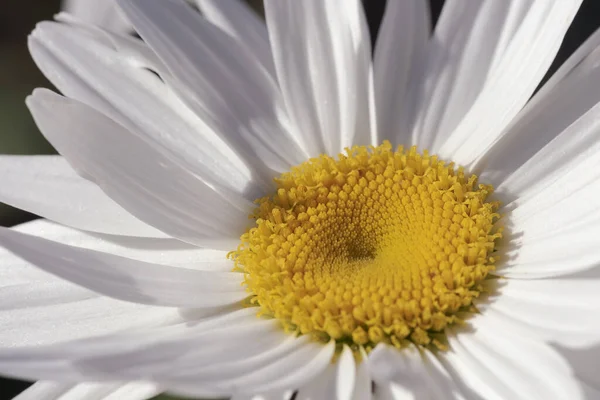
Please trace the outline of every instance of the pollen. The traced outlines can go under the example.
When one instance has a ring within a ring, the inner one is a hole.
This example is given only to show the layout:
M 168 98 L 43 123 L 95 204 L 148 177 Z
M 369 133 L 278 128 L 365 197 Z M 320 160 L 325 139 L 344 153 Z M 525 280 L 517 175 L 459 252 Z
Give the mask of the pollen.
M 477 184 L 477 177 L 426 152 L 419 153 L 415 147 L 394 149 L 388 141 L 377 147 L 354 146 L 336 158 L 322 155 L 293 168 L 276 179 L 277 191 L 270 196 L 259 199 L 253 216 L 255 223 L 242 237 L 238 249 L 228 254 L 244 277 L 243 283 L 251 295 L 250 303 L 258 307 L 260 315 L 277 319 L 287 331 L 300 335 L 310 335 L 319 340 L 349 344 L 354 350 L 362 348 L 368 351 L 381 342 L 400 348 L 409 344 L 446 349 L 444 331 L 449 325 L 461 322 L 464 315 L 473 310 L 473 301 L 483 290 L 482 283 L 494 269 L 493 250 L 502 233 L 494 228 L 499 203 L 487 200 L 492 191 L 492 186 Z

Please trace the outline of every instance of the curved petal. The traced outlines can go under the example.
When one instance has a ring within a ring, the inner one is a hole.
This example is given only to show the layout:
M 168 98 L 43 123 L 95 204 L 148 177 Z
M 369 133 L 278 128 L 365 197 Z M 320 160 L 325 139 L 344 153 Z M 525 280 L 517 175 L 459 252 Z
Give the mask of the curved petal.
M 582 399 L 582 392 L 577 380 L 565 359 L 548 345 L 540 341 L 519 335 L 505 326 L 500 329 L 486 320 L 485 315 L 481 315 L 470 320 L 470 330 L 448 333 L 448 340 L 452 350 L 439 354 L 439 358 L 445 365 L 466 386 L 486 400 L 548 398 Z
M 261 175 L 262 181 L 269 183 L 275 171 L 282 172 L 305 160 L 305 154 L 280 120 L 282 112 L 280 94 L 275 83 L 247 49 L 229 35 L 205 20 L 182 1 L 164 0 L 130 0 L 119 3 L 134 25 L 137 31 L 162 60 L 172 74 L 173 79 L 166 79 L 191 109 L 216 132 Z
M 204 17 L 237 40 L 245 48 L 249 49 L 251 53 L 255 55 L 257 59 L 271 76 L 276 79 L 272 53 L 269 41 L 268 33 L 265 22 L 242 0 L 195 0 L 204 16 Z
M 223 140 L 189 109 L 164 81 L 169 76 L 164 66 L 152 51 L 140 40 L 123 37 L 67 20 L 69 24 L 41 22 L 29 37 L 29 49 L 36 64 L 52 83 L 65 95 L 82 102 L 101 112 L 154 146 L 161 148 L 171 159 L 216 187 L 231 191 L 238 196 L 250 196 L 252 201 L 262 193 L 266 185 L 255 179 L 248 167 Z
M 373 378 L 376 385 L 375 398 L 383 398 L 396 399 L 411 398 L 418 399 L 422 398 L 453 399 L 457 389 L 442 367 L 431 354 L 423 354 L 414 346 L 400 350 L 386 345 L 378 345 L 369 356 L 368 361 Z
M 352 352 L 348 346 L 345 345 L 336 363 L 328 366 L 316 379 L 304 387 L 299 388 L 294 400 L 310 400 L 323 399 L 352 400 L 355 392 L 356 369 L 354 359 Z
M 60 345 L 37 348 L 5 349 L 0 351 L 0 371 L 9 375 L 47 379 L 122 380 L 149 379 L 167 385 L 167 391 L 189 395 L 214 397 L 233 394 L 242 391 L 251 392 L 270 392 L 301 385 L 313 378 L 323 370 L 330 361 L 334 350 L 334 344 L 324 345 L 315 343 L 306 337 L 295 338 L 284 333 L 276 322 L 257 319 L 255 309 L 243 309 L 193 323 L 109 336 Z
M 145 306 L 104 297 L 47 273 L 0 248 L 0 326 L 0 345 L 9 347 L 26 345 L 47 344 L 139 327 L 147 327 L 173 323 L 185 320 L 176 309 L 161 307 Z M 83 242 L 83 246 L 100 248 L 104 246 L 116 252 L 130 254 L 131 248 L 96 241 L 91 236 L 40 220 L 17 226 L 15 230 L 22 232 L 76 244 Z M 150 257 L 156 252 L 146 252 L 145 257 Z M 136 249 L 134 252 L 136 256 L 144 251 Z M 167 254 L 174 251 L 166 249 Z
M 114 0 L 62 0 L 62 10 L 67 12 L 88 23 L 102 27 L 112 31 L 126 33 L 134 31 L 131 25 L 121 13 Z
M 464 107 L 461 113 L 448 112 L 449 122 L 438 126 L 443 134 L 435 138 L 435 145 L 431 150 L 445 158 L 450 158 L 459 164 L 469 165 L 485 153 L 498 138 L 507 125 L 526 103 L 555 57 L 564 35 L 580 5 L 581 0 L 571 0 L 556 2 L 544 2 L 515 0 L 510 2 L 483 2 L 481 7 L 500 7 L 507 5 L 506 12 L 499 13 L 505 17 L 501 18 L 494 12 L 481 14 L 481 18 L 474 18 L 475 24 L 482 27 L 485 31 L 500 36 L 492 42 L 499 44 L 493 48 L 492 58 L 482 58 L 488 63 L 482 63 L 481 53 L 488 54 L 488 40 L 493 40 L 491 36 L 482 41 L 483 35 L 473 36 L 481 43 L 469 55 L 476 65 L 486 65 L 483 73 L 464 75 L 464 87 L 459 79 L 451 79 L 453 83 L 470 90 L 475 88 L 475 93 L 467 96 L 467 101 L 460 99 L 445 99 L 441 102 L 434 102 L 430 104 L 460 104 Z M 479 87 L 471 85 L 469 80 L 482 75 Z M 488 26 L 498 26 L 496 21 L 502 21 L 500 30 L 490 30 Z M 426 116 L 424 122 L 437 121 Z M 442 65 L 453 65 L 446 60 Z M 466 6 L 471 4 L 467 1 L 462 1 Z
M 118 400 L 122 399 L 133 400 L 144 400 L 152 398 L 162 391 L 155 384 L 149 383 L 94 383 L 68 384 L 46 381 L 40 381 L 33 385 L 12 400 L 37 400 L 41 399 L 48 400 Z
M 597 399 L 600 394 L 600 377 L 597 372 L 600 368 L 600 345 L 595 345 L 575 349 L 566 347 L 558 346 L 557 350 L 569 363 L 573 368 L 580 381 L 580 384 L 586 395 L 587 400 Z
M 0 243 L 10 251 L 46 271 L 100 293 L 117 299 L 151 305 L 159 305 L 177 307 L 208 307 L 229 305 L 243 300 L 248 295 L 241 286 L 242 277 L 239 273 L 227 272 L 213 272 L 171 267 L 138 261 L 92 250 L 83 249 L 24 234 L 8 229 L 0 229 Z
M 265 11 L 277 74 L 289 116 L 305 140 L 310 157 L 325 153 L 336 156 L 345 146 L 372 144 L 371 114 L 374 110 L 371 103 L 373 94 L 369 36 L 360 1 L 352 0 L 342 2 L 334 1 L 308 0 L 300 2 L 293 0 L 266 0 Z
M 253 332 L 251 338 L 257 338 L 256 333 L 261 332 L 273 340 L 273 335 L 266 335 L 267 329 L 264 322 L 259 321 L 253 308 L 223 312 L 207 318 L 202 318 L 196 321 L 183 321 L 165 326 L 148 326 L 138 329 L 49 345 L 20 347 L 4 347 L 0 349 L 0 370 L 4 375 L 36 380 L 75 381 L 128 381 L 145 380 L 160 371 L 174 371 L 175 361 L 184 355 L 193 355 L 192 349 L 197 352 L 213 352 L 213 357 L 224 350 L 224 346 L 232 346 L 226 340 L 229 334 L 238 335 L 238 339 Z M 244 342 L 236 344 L 236 349 L 248 343 Z M 218 336 L 225 340 L 219 341 Z
M 165 237 L 165 234 L 141 222 L 119 206 L 102 192 L 96 185 L 79 176 L 61 156 L 0 156 L 0 201 L 10 205 L 75 228 L 96 232 L 119 235 L 151 237 Z
M 600 95 L 600 29 L 590 37 L 563 65 L 515 118 L 502 137 L 479 161 L 476 170 L 481 170 L 480 179 L 495 184 L 498 190 L 520 198 L 531 192 L 541 191 L 574 165 L 593 154 L 597 154 L 598 130 L 598 122 Z
M 234 195 L 218 193 L 189 171 L 176 164 L 167 154 L 93 109 L 83 104 L 39 88 L 26 102 L 42 132 L 75 169 L 90 177 L 114 200 L 138 218 L 174 237 L 202 246 L 218 245 L 225 249 L 235 248 L 239 236 L 246 228 L 251 203 L 241 199 L 236 199 Z
M 502 282 L 496 290 L 491 290 L 495 294 L 477 304 L 486 319 L 486 323 L 494 326 L 498 329 L 507 329 L 511 328 L 539 341 L 547 341 L 563 345 L 580 347 L 600 343 L 600 320 L 596 318 L 598 305 L 600 301 L 600 280 L 562 279 L 523 280 L 509 279 Z
M 426 53 L 426 45 L 429 39 L 431 27 L 430 17 L 427 2 L 420 0 L 388 0 L 386 6 L 385 13 L 378 33 L 374 56 L 374 85 L 377 120 L 377 128 L 381 139 L 388 139 L 395 145 L 411 146 L 412 142 L 410 135 L 411 119 L 416 110 L 417 93 L 418 83 L 422 81 L 421 75 Z

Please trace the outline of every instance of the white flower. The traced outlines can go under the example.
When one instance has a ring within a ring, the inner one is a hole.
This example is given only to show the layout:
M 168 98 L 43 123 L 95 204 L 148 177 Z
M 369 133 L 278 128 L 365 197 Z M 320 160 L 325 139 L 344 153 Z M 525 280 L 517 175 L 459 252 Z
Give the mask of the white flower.
M 359 0 L 266 0 L 267 26 L 238 1 L 197 1 L 203 16 L 177 0 L 122 0 L 121 7 L 144 42 L 70 19 L 40 23 L 28 41 L 34 60 L 64 96 L 38 88 L 26 102 L 42 132 L 62 156 L 0 157 L 0 200 L 49 219 L 0 230 L 0 242 L 8 251 L 0 252 L 0 374 L 40 381 L 20 398 L 143 399 L 164 391 L 189 396 L 278 399 L 600 399 L 598 368 L 600 337 L 599 226 L 600 186 L 598 158 L 600 147 L 600 32 L 593 35 L 529 101 L 554 56 L 581 1 L 447 1 L 433 35 L 423 0 L 388 1 L 373 60 L 362 9 Z M 377 148 L 353 147 L 346 160 L 337 162 L 320 154 L 335 156 L 345 147 L 382 144 L 386 139 L 395 145 L 415 146 L 466 167 L 465 176 L 416 151 L 394 154 L 387 143 Z M 486 197 L 489 186 L 475 187 L 469 173 L 479 173 L 479 181 L 493 186 L 501 207 Z M 258 210 L 251 202 L 266 195 Z

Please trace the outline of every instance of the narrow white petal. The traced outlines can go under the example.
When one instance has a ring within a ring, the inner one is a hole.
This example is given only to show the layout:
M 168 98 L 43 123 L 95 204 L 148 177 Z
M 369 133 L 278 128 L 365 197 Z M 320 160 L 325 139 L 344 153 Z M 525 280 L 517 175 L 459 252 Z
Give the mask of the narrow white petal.
M 88 23 L 102 27 L 112 31 L 126 33 L 134 31 L 129 22 L 125 18 L 117 6 L 115 0 L 62 0 L 62 10 L 67 12 Z
M 154 50 L 172 73 L 172 79 L 168 81 L 186 103 L 239 154 L 247 160 L 249 165 L 255 166 L 265 182 L 269 182 L 275 171 L 282 172 L 307 158 L 280 120 L 282 104 L 281 96 L 276 84 L 252 54 L 251 49 L 245 48 L 230 36 L 192 11 L 190 7 L 182 1 L 166 0 L 134 0 L 121 2 L 122 7 L 140 35 Z
M 161 392 L 156 385 L 149 383 L 93 383 L 71 384 L 60 384 L 55 382 L 41 381 L 36 383 L 16 397 L 14 400 L 118 400 L 122 399 L 133 400 L 144 400 L 152 398 Z
M 231 344 L 218 338 L 226 339 L 232 335 L 239 339 L 249 335 L 256 340 L 261 333 L 272 340 L 273 326 L 270 330 L 265 323 L 256 318 L 256 309 L 242 309 L 244 310 L 224 311 L 210 317 L 203 317 L 198 320 L 182 320 L 162 326 L 150 325 L 139 329 L 65 342 L 42 346 L 6 347 L 0 348 L 0 370 L 3 374 L 37 380 L 78 381 L 133 381 L 146 379 L 159 375 L 177 372 L 177 361 L 184 356 L 193 356 L 194 352 L 204 354 L 212 352 L 213 359 L 202 361 L 206 363 L 211 362 L 220 350 L 221 354 Z M 236 351 L 246 343 L 237 343 Z M 197 362 L 202 365 L 201 356 Z
M 14 400 L 37 400 L 41 399 L 48 400 L 60 400 L 62 395 L 69 391 L 74 386 L 71 384 L 45 381 L 41 381 L 34 384 L 13 399 Z
M 234 248 L 237 239 L 246 227 L 252 204 L 230 193 L 224 194 L 218 193 L 204 183 L 194 174 L 178 165 L 167 154 L 93 109 L 77 101 L 57 95 L 47 90 L 40 89 L 27 99 L 27 103 L 41 131 L 74 168 L 92 179 L 115 201 L 141 220 L 173 236 L 188 242 L 208 247 L 214 244 L 226 249 Z
M 368 357 L 364 349 L 361 349 L 361 353 L 362 359 L 360 363 L 357 368 L 356 374 L 355 389 L 351 400 L 371 400 L 373 396 L 372 387 L 371 370 L 370 372 L 368 361 Z
M 481 171 L 481 179 L 494 183 L 499 191 L 504 191 L 520 198 L 530 193 L 542 190 L 571 168 L 597 152 L 599 131 L 598 122 L 600 94 L 600 31 L 598 31 L 572 56 L 516 117 L 502 137 L 479 162 L 476 169 Z
M 258 393 L 284 390 L 305 385 L 313 380 L 326 369 L 331 360 L 335 347 L 333 341 L 326 345 L 305 340 L 305 336 L 294 340 L 290 343 L 299 342 L 300 346 L 295 346 L 294 350 L 272 357 L 277 354 L 272 351 L 268 358 L 264 356 L 256 358 L 259 365 L 252 361 L 246 366 L 241 366 L 240 370 L 236 371 L 233 364 L 224 369 L 215 370 L 210 381 L 204 382 L 194 378 L 196 389 L 192 386 L 188 386 L 183 393 L 190 394 L 203 394 L 195 390 L 201 389 L 201 385 L 214 385 L 216 393 L 232 393 L 248 391 Z M 246 369 L 245 373 L 240 375 L 241 369 Z
M 79 176 L 61 156 L 0 156 L 0 201 L 10 205 L 75 228 L 102 233 L 133 236 L 156 237 L 164 237 L 165 234 L 145 224 L 134 217 L 109 198 L 93 183 Z
M 247 294 L 241 286 L 241 274 L 231 272 L 213 272 L 171 267 L 138 261 L 113 255 L 66 245 L 6 229 L 0 229 L 0 243 L 10 251 L 46 271 L 105 295 L 122 300 L 137 302 L 143 304 L 182 307 L 209 307 L 233 304 L 245 298 Z
M 528 335 L 539 340 L 572 346 L 586 346 L 592 344 L 600 343 L 600 321 L 592 316 L 596 315 L 598 306 L 600 302 L 600 280 L 561 279 L 525 280 L 509 279 L 501 281 L 493 296 L 477 305 L 485 316 L 488 324 L 493 324 L 499 329 L 506 329 L 510 326 L 522 330 L 529 330 Z
M 423 398 L 442 399 L 452 399 L 457 390 L 451 379 L 440 364 L 435 362 L 435 359 L 429 354 L 423 356 L 416 347 L 411 347 L 400 350 L 386 345 L 378 345 L 369 356 L 368 363 L 374 381 L 376 385 L 375 398 L 380 397 L 394 399 L 410 398 L 419 399 Z
M 338 400 L 352 400 L 355 386 L 356 370 L 353 353 L 348 346 L 345 345 L 337 361 L 334 365 L 329 365 L 317 378 L 298 390 L 295 399 L 301 400 L 333 399 Z
M 195 0 L 204 16 L 211 22 L 233 37 L 252 53 L 272 77 L 276 80 L 272 53 L 269 41 L 268 33 L 265 22 L 242 0 Z
M 506 16 L 499 19 L 496 13 L 483 13 L 480 18 L 475 18 L 473 23 L 483 28 L 484 35 L 473 36 L 473 40 L 480 41 L 480 46 L 473 46 L 474 53 L 460 53 L 469 55 L 469 64 L 486 65 L 486 70 L 453 79 L 454 84 L 468 90 L 475 90 L 475 94 L 463 94 L 467 100 L 448 98 L 441 104 L 460 104 L 463 108 L 462 112 L 447 112 L 449 123 L 437 124 L 437 119 L 423 118 L 424 122 L 433 122 L 443 136 L 436 136 L 433 151 L 460 164 L 468 165 L 477 159 L 493 145 L 511 120 L 524 106 L 549 67 L 582 0 L 571 0 L 555 2 L 540 2 L 515 0 L 510 2 L 484 2 L 482 7 L 501 7 L 508 4 L 507 11 L 499 14 Z M 489 40 L 500 45 L 493 47 L 493 58 L 484 57 L 482 62 L 481 52 L 488 54 Z M 489 29 L 490 26 L 497 26 L 498 20 L 502 21 L 500 29 Z M 480 87 L 470 84 L 473 79 L 479 79 Z M 472 9 L 470 1 L 462 1 L 468 10 Z M 447 60 L 442 64 L 450 65 Z M 441 103 L 432 101 L 432 105 Z M 493 39 L 498 34 L 499 40 Z M 477 78 L 483 75 L 484 79 Z
M 89 380 L 138 379 L 142 378 L 167 384 L 167 391 L 190 395 L 212 397 L 226 396 L 243 391 L 261 393 L 267 393 L 303 385 L 312 379 L 328 365 L 334 350 L 334 344 L 324 345 L 315 343 L 307 338 L 295 338 L 284 333 L 275 321 L 257 320 L 255 309 L 244 309 L 204 320 L 194 324 L 187 323 L 180 325 L 109 336 L 42 348 L 7 349 L 0 351 L 0 370 L 5 374 L 46 379 L 85 379 Z M 226 361 L 221 361 L 221 355 L 225 356 Z
M 130 328 L 161 325 L 182 321 L 182 317 L 176 309 L 161 307 L 145 306 L 104 297 L 47 273 L 0 248 L 0 324 L 3 328 L 0 332 L 0 344 L 6 347 L 45 344 L 103 334 Z M 99 244 L 89 234 L 85 234 L 43 221 L 35 221 L 14 228 L 19 231 L 77 244 L 84 242 L 85 246 L 101 248 L 107 246 L 121 253 L 128 253 L 131 249 L 111 244 Z M 144 251 L 136 250 L 136 254 Z M 160 242 L 153 245 L 160 246 Z M 151 253 L 145 257 L 151 257 Z
M 418 83 L 422 81 L 423 66 L 427 41 L 429 40 L 431 25 L 428 7 L 425 1 L 417 0 L 389 0 L 387 4 L 377 39 L 374 57 L 374 81 L 377 119 L 377 128 L 381 139 L 388 139 L 395 145 L 412 145 L 410 134 L 411 119 L 416 110 L 416 91 L 418 87 Z
M 474 4 L 466 0 L 450 0 L 445 3 L 434 33 L 428 47 L 428 59 L 421 80 L 427 83 L 422 90 L 421 106 L 414 133 L 417 145 L 437 151 L 441 141 L 449 136 L 477 99 L 487 82 L 493 69 L 504 55 L 519 26 L 532 6 L 533 1 L 478 2 Z
M 548 345 L 540 341 L 518 335 L 487 322 L 484 314 L 469 321 L 472 329 L 449 333 L 448 338 L 452 350 L 439 354 L 440 360 L 469 388 L 485 399 L 514 399 L 551 398 L 582 399 L 582 393 L 576 378 L 565 359 Z
M 315 156 L 321 153 L 336 154 L 345 146 L 371 144 L 370 100 L 372 95 L 372 77 L 370 61 L 370 42 L 361 3 L 355 0 L 345 1 L 342 7 L 339 1 L 308 0 L 300 2 L 293 0 L 266 0 L 265 11 L 277 74 L 290 117 L 305 139 L 310 156 Z
M 292 390 L 282 391 L 273 393 L 257 395 L 251 395 L 241 394 L 232 396 L 230 400 L 291 400 L 294 393 Z
M 170 76 L 163 64 L 143 42 L 137 39 L 121 37 L 95 28 L 87 27 L 69 20 L 69 25 L 42 21 L 29 37 L 29 49 L 36 64 L 54 85 L 65 95 L 92 106 L 156 147 L 161 148 L 170 158 L 216 187 L 226 189 L 241 195 L 255 195 L 262 192 L 264 184 L 254 179 L 251 171 L 235 152 L 212 130 L 188 108 L 165 82 Z

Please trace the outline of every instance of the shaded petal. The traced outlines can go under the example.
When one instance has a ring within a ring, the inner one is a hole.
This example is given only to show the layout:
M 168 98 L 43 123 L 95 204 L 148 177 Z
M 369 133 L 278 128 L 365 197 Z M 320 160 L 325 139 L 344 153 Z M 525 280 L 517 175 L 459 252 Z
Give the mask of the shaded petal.
M 125 33 L 129 32 L 133 32 L 131 25 L 125 18 L 117 6 L 115 1 L 111 0 L 63 0 L 61 9 L 88 23 L 102 27 L 112 31 Z
M 274 320 L 267 321 L 256 318 L 256 309 L 242 309 L 193 323 L 109 336 L 47 347 L 16 349 L 5 349 L 0 352 L 0 370 L 5 374 L 46 379 L 79 379 L 96 380 L 127 379 L 134 380 L 142 378 L 167 384 L 169 392 L 184 393 L 190 395 L 214 397 L 240 392 L 270 392 L 301 385 L 312 379 L 328 365 L 334 350 L 334 344 L 324 345 L 316 343 L 306 337 L 295 338 L 284 333 Z
M 350 0 L 340 6 L 341 2 L 313 0 L 299 2 L 294 0 L 266 0 L 265 12 L 278 78 L 290 118 L 304 138 L 310 156 L 316 156 L 321 153 L 335 155 L 348 145 L 366 145 L 373 143 L 371 120 L 373 94 L 369 36 L 360 1 Z
M 145 224 L 134 217 L 109 198 L 94 184 L 80 177 L 61 156 L 0 156 L 0 201 L 13 206 L 75 228 L 97 232 L 121 235 L 152 237 L 164 237 L 165 234 Z
M 420 138 L 428 138 L 429 143 L 433 139 L 435 143 L 431 150 L 445 158 L 450 158 L 459 164 L 468 165 L 484 154 L 497 139 L 508 124 L 527 102 L 550 65 L 582 0 L 572 0 L 557 2 L 525 2 L 516 0 L 509 2 L 483 2 L 481 7 L 482 13 L 469 24 L 468 19 L 452 21 L 451 27 L 462 23 L 482 28 L 482 34 L 469 36 L 478 43 L 468 52 L 461 52 L 467 65 L 485 66 L 482 70 L 464 69 L 459 79 L 450 77 L 451 87 L 459 87 L 470 93 L 455 91 L 463 99 L 442 97 L 439 101 L 423 102 L 433 107 L 437 104 L 460 104 L 461 111 L 444 112 L 448 117 L 448 121 L 437 125 L 437 118 L 423 117 L 422 122 L 435 124 L 436 133 L 419 135 L 419 144 L 426 145 Z M 461 4 L 468 10 L 474 9 L 469 1 L 462 0 Z M 439 61 L 444 66 L 452 66 L 451 61 Z M 470 84 L 473 79 L 479 82 L 479 86 Z M 496 47 L 488 44 L 496 42 Z M 480 55 L 488 53 L 488 58 Z
M 77 101 L 63 97 L 43 89 L 38 89 L 26 101 L 42 132 L 75 169 L 90 177 L 114 200 L 138 218 L 167 233 L 188 242 L 209 247 L 216 245 L 226 250 L 236 247 L 238 237 L 245 229 L 252 206 L 250 202 L 216 192 L 188 170 L 182 168 L 157 148 L 93 109 Z
M 168 73 L 162 63 L 141 40 L 120 36 L 91 27 L 86 27 L 69 20 L 70 25 L 48 22 L 39 23 L 29 38 L 29 49 L 36 64 L 54 85 L 64 94 L 91 106 L 117 122 L 153 146 L 160 148 L 171 159 L 216 187 L 225 189 L 243 196 L 261 193 L 265 184 L 253 179 L 252 172 L 227 144 L 187 107 L 163 80 L 168 79 Z
M 414 346 L 400 350 L 386 345 L 378 345 L 369 355 L 368 361 L 372 376 L 376 386 L 375 399 L 400 399 L 409 398 L 419 399 L 423 398 L 442 399 L 453 399 L 457 389 L 439 362 L 427 351 L 423 354 Z
M 374 56 L 374 83 L 377 119 L 377 127 L 381 140 L 388 139 L 395 145 L 409 145 L 413 142 L 410 136 L 411 119 L 415 112 L 417 106 L 416 91 L 421 81 L 426 52 L 426 45 L 429 39 L 431 27 L 429 11 L 426 2 L 421 0 L 389 0 L 386 6 L 385 13 L 378 33 Z
M 293 395 L 294 395 L 294 391 L 290 390 L 285 390 L 287 391 L 282 391 L 273 393 L 257 395 L 248 395 L 244 394 L 236 395 L 232 396 L 230 400 L 291 400 Z
M 176 309 L 161 307 L 145 306 L 104 297 L 47 273 L 0 248 L 0 326 L 0 344 L 6 347 L 54 343 L 138 327 L 154 326 L 180 322 L 184 319 Z M 76 232 L 44 221 L 35 221 L 13 228 L 18 231 L 43 236 L 57 240 L 80 241 Z M 93 247 L 98 243 L 88 239 L 86 245 Z M 128 248 L 118 248 L 118 252 L 127 252 Z M 74 232 L 65 237 L 65 231 Z M 88 235 L 79 232 L 79 237 Z M 199 318 L 197 311 L 193 318 Z
M 241 285 L 242 277 L 240 273 L 202 271 L 143 262 L 96 251 L 84 249 L 66 245 L 7 229 L 0 229 L 0 243 L 10 251 L 46 271 L 100 293 L 117 299 L 151 305 L 158 305 L 178 307 L 205 307 L 222 306 L 235 303 L 245 298 L 247 294 Z
M 165 63 L 173 78 L 167 80 L 191 109 L 216 132 L 260 174 L 263 182 L 269 182 L 276 171 L 282 172 L 305 160 L 306 155 L 297 145 L 280 120 L 281 112 L 281 96 L 276 84 L 248 49 L 243 47 L 229 35 L 204 19 L 182 1 L 164 0 L 131 0 L 119 2 L 140 35 Z
M 585 280 L 579 279 L 561 279 L 523 280 L 509 279 L 500 281 L 498 289 L 490 289 L 494 294 L 478 303 L 478 307 L 486 317 L 486 323 L 495 326 L 499 329 L 506 329 L 511 328 L 539 341 L 546 341 L 571 346 L 586 346 L 600 342 L 600 321 L 592 316 L 597 315 L 600 302 L 600 281 L 592 279 Z
M 152 398 L 162 391 L 155 384 L 149 383 L 128 383 L 124 384 L 118 383 L 96 383 L 68 384 L 45 381 L 41 381 L 36 383 L 13 399 L 16 400 L 37 400 L 41 399 L 48 400 L 118 400 L 122 399 L 133 400 L 144 400 Z
M 233 37 L 245 48 L 249 49 L 251 53 L 255 55 L 257 60 L 275 80 L 276 79 L 272 53 L 267 28 L 265 23 L 243 0 L 196 0 L 197 3 L 205 18 Z
M 356 368 L 352 352 L 348 346 L 344 346 L 337 362 L 328 366 L 319 376 L 304 387 L 299 388 L 295 399 L 300 400 L 334 399 L 339 400 L 351 400 L 355 391 Z
M 582 399 L 582 393 L 573 372 L 564 358 L 548 345 L 540 341 L 518 335 L 507 326 L 500 329 L 488 321 L 483 313 L 470 320 L 470 329 L 458 332 L 454 331 L 449 332 L 448 339 L 451 350 L 438 355 L 440 360 L 462 384 L 474 391 L 482 398 L 491 400 L 549 398 Z
M 256 317 L 254 308 L 234 311 L 222 312 L 208 318 L 204 317 L 196 321 L 179 321 L 175 324 L 160 327 L 156 326 L 90 338 L 43 346 L 36 346 L 5 348 L 0 349 L 0 370 L 3 374 L 30 379 L 65 381 L 133 381 L 150 377 L 151 373 L 144 377 L 139 377 L 145 371 L 160 371 L 171 368 L 175 368 L 176 364 L 161 362 L 163 356 L 172 362 L 185 354 L 194 354 L 190 351 L 213 351 L 218 348 L 223 353 L 222 345 L 232 343 L 220 342 L 215 338 L 220 334 L 224 339 L 223 330 L 230 326 L 229 331 L 243 335 L 252 332 L 265 331 L 264 325 Z M 211 346 L 203 347 L 208 337 Z
M 600 375 L 597 374 L 600 369 L 600 344 L 588 347 L 576 348 L 570 348 L 558 346 L 557 350 L 569 363 L 573 368 L 580 382 L 580 385 L 586 396 L 585 398 L 589 400 L 597 399 L 600 394 Z

